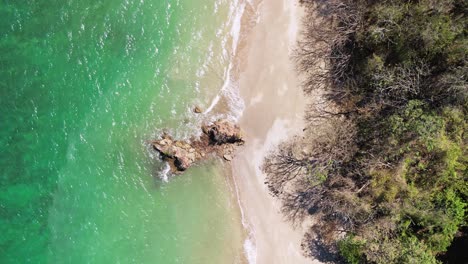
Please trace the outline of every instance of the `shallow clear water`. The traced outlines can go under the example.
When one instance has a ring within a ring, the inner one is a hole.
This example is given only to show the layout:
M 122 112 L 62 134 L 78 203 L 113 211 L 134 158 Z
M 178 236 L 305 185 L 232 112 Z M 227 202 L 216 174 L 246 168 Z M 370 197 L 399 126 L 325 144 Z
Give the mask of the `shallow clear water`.
M 169 1 L 153 0 L 95 0 L 39 1 L 20 1 L 3 1 L 0 5 L 0 66 L 0 263 L 224 263 L 239 260 L 242 234 L 237 207 L 219 163 L 213 162 L 194 168 L 183 176 L 172 178 L 166 183 L 159 178 L 162 165 L 145 142 L 165 129 L 179 137 L 188 137 L 203 120 L 189 111 L 195 103 L 207 107 L 222 87 L 233 49 L 231 34 L 236 7 L 226 0 Z

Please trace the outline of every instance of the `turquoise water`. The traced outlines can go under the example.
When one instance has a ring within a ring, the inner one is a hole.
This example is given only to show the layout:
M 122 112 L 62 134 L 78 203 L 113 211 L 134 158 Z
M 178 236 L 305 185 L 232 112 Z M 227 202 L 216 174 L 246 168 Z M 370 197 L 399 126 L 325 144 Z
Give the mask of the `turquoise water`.
M 224 84 L 222 78 L 229 64 L 233 8 L 229 1 L 203 0 L 164 1 L 160 0 L 91 0 L 2 1 L 0 5 L 0 66 L 0 121 L 0 263 L 233 263 L 241 261 L 242 228 L 239 223 L 238 209 L 219 161 L 209 162 L 167 182 L 160 180 L 160 172 L 164 166 L 153 154 L 146 142 L 165 129 L 180 137 L 189 136 L 202 121 L 189 111 L 195 103 L 207 107 Z

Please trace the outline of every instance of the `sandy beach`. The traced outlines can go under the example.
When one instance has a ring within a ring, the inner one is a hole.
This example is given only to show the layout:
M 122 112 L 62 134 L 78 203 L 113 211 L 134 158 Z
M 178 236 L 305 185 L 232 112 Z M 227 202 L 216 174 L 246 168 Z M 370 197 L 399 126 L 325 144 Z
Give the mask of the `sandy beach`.
M 239 197 L 245 223 L 250 231 L 250 237 L 245 246 L 248 253 L 249 262 L 258 264 L 269 263 L 315 263 L 310 259 L 305 258 L 302 254 L 300 245 L 304 232 L 301 227 L 293 228 L 291 222 L 286 222 L 280 211 L 280 203 L 269 194 L 265 183 L 265 176 L 260 169 L 264 156 L 279 143 L 302 130 L 304 109 L 306 104 L 291 57 L 292 52 L 297 39 L 302 10 L 297 1 L 283 0 L 268 0 L 260 3 L 257 7 L 257 22 L 247 33 L 244 40 L 246 45 L 242 47 L 245 57 L 240 70 L 239 83 L 241 96 L 245 103 L 245 108 L 240 120 L 240 124 L 245 133 L 246 141 L 245 147 L 238 153 L 232 164 L 233 175 L 237 185 Z

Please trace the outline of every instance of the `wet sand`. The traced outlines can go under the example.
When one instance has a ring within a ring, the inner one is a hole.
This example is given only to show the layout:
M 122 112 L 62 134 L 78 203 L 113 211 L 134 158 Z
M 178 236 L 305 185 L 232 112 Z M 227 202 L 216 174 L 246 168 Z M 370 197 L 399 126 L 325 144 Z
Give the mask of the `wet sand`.
M 248 254 L 249 262 L 260 264 L 266 263 L 271 264 L 275 263 L 284 264 L 319 263 L 303 257 L 300 245 L 304 232 L 301 227 L 293 228 L 292 223 L 286 221 L 280 211 L 280 202 L 270 195 L 265 184 L 265 177 L 260 168 L 265 155 L 279 143 L 291 136 L 302 131 L 304 125 L 303 118 L 306 102 L 299 83 L 298 77 L 291 59 L 292 51 L 296 43 L 302 11 L 297 1 L 287 0 L 265 0 L 256 7 L 256 23 L 248 31 L 244 37 L 244 45 L 242 45 L 243 59 L 239 73 L 239 84 L 241 96 L 245 103 L 245 109 L 239 121 L 241 126 L 245 133 L 246 143 L 244 147 L 236 156 L 232 163 L 233 176 L 236 183 L 244 222 L 250 232 L 249 239 L 244 246 Z

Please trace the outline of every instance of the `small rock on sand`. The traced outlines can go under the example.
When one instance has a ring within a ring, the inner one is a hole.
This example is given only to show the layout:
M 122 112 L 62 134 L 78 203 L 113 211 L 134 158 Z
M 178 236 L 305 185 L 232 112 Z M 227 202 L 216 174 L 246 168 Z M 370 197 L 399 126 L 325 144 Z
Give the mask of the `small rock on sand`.
M 203 112 L 201 108 L 199 106 L 195 106 L 193 110 L 193 112 L 199 114 Z

